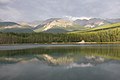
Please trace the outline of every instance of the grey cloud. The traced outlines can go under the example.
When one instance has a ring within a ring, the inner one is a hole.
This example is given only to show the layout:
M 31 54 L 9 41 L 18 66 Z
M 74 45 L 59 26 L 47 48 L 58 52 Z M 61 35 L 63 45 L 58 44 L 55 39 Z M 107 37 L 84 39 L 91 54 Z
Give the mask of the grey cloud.
M 0 5 L 5 5 L 14 1 L 16 0 L 0 0 Z
M 0 0 L 0 19 L 8 21 L 16 21 L 21 19 L 23 15 L 16 9 L 13 7 L 11 7 L 8 5 L 12 3 L 16 0 Z
M 19 13 L 18 17 L 16 16 L 18 20 L 29 20 L 27 21 L 35 20 L 44 19 L 54 17 L 72 16 L 79 17 L 84 17 L 82 16 L 90 17 L 94 17 L 111 18 L 118 18 L 120 17 L 119 13 L 120 15 L 120 1 L 118 0 L 8 0 L 8 2 L 10 3 L 5 6 L 7 6 L 17 11 L 17 13 Z M 8 18 L 12 20 L 16 20 L 17 19 L 13 19 L 13 18 L 8 16 Z M 11 3 L 9 1 L 13 1 L 15 2 Z M 1 13 L 0 15 L 1 17 Z M 7 16 L 7 13 L 6 14 Z

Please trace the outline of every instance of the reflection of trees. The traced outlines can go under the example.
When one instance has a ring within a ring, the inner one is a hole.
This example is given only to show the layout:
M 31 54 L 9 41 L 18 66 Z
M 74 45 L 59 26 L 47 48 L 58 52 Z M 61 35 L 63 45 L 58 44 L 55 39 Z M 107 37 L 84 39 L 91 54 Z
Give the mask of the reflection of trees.
M 110 46 L 106 47 L 102 46 L 96 46 L 98 47 L 94 46 L 92 48 L 92 46 L 87 47 L 83 46 L 85 47 L 80 46 L 82 47 L 55 47 L 39 48 L 32 49 L 18 50 L 14 50 L 4 51 L 0 51 L 0 62 L 16 63 L 22 61 L 29 61 L 35 58 L 39 60 L 39 61 L 44 60 L 45 60 L 51 63 L 58 64 L 62 64 L 71 63 L 75 61 L 73 60 L 78 60 L 80 57 L 85 56 L 100 56 L 105 58 L 112 59 L 120 60 L 120 47 Z
M 86 55 L 91 55 L 104 57 L 109 59 L 113 59 L 120 60 L 120 47 L 96 47 L 98 48 L 93 49 L 95 48 L 91 48 L 85 49 L 87 50 L 83 52 L 86 52 Z

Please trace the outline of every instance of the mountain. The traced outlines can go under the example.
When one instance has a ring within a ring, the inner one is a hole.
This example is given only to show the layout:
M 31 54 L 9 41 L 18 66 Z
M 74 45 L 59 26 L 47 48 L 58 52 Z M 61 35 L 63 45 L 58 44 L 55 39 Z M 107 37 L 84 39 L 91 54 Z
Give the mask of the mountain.
M 4 32 L 5 33 L 9 32 L 18 33 L 30 33 L 34 32 L 32 29 L 28 28 L 13 28 L 11 29 L 0 29 L 0 32 Z
M 13 22 L 0 22 L 0 32 L 16 32 L 21 33 L 19 32 L 24 33 L 33 32 L 33 31 L 30 27 L 29 25 L 23 25 Z
M 105 30 L 118 29 L 120 28 L 120 22 L 118 23 L 114 23 L 101 26 L 88 29 L 82 31 L 78 31 L 70 32 L 71 33 L 83 33 L 90 32 L 101 31 Z
M 69 32 L 80 31 L 91 30 L 104 27 L 104 26 L 109 25 L 116 23 L 119 23 L 120 22 L 120 18 L 114 19 L 104 19 L 98 18 L 82 17 L 71 17 L 69 16 L 65 18 L 51 18 L 44 21 L 40 20 L 38 20 L 31 22 L 17 22 L 19 23 L 13 22 L 5 22 L 0 19 L 0 32 L 16 32 L 23 33 L 38 32 L 53 33 L 64 33 Z
M 75 23 L 80 25 L 83 26 L 91 28 L 96 27 L 103 25 L 110 24 L 110 22 L 106 20 L 98 18 L 90 18 L 92 19 L 87 20 L 89 19 L 82 19 L 84 20 L 78 19 L 74 21 Z
M 0 27 L 10 28 L 11 26 L 11 28 L 14 27 L 20 27 L 20 25 L 14 22 L 0 22 Z
M 49 31 L 54 33 L 54 31 L 59 29 L 61 33 L 62 32 L 66 32 L 78 30 L 82 30 L 87 29 L 85 27 L 81 26 L 80 25 L 75 23 L 72 21 L 67 20 L 59 18 L 52 18 L 50 19 L 49 19 L 45 21 L 41 24 L 35 27 L 34 30 L 36 32 L 45 32 Z
M 34 29 L 38 29 L 43 27 L 47 25 L 48 24 L 49 24 L 54 21 L 57 20 L 62 19 L 60 18 L 52 18 L 48 19 L 40 23 L 39 22 L 39 26 L 38 24 Z
M 109 22 L 112 23 L 116 23 L 120 22 L 120 18 L 116 18 L 118 19 L 105 19 Z

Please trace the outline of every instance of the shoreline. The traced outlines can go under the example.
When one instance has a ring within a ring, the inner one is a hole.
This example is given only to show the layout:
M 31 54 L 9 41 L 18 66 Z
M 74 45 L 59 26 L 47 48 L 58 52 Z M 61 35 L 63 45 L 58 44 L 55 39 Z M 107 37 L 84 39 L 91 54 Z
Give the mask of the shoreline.
M 55 42 L 51 43 L 22 43 L 8 44 L 0 44 L 0 46 L 4 45 L 2 46 L 7 45 L 32 45 L 30 44 L 34 45 L 32 44 L 41 45 L 61 45 L 59 44 L 66 45 L 73 45 L 71 44 L 75 45 L 76 43 L 76 45 L 81 44 L 120 44 L 120 42 Z
M 119 46 L 120 43 L 95 43 L 96 42 L 90 43 L 87 42 L 83 43 L 57 43 L 47 44 L 49 43 L 45 44 L 36 44 L 38 43 L 32 44 L 4 44 L 0 45 L 0 51 L 3 50 L 19 50 L 26 49 L 37 48 L 42 47 L 40 48 L 53 47 L 87 47 L 85 46 L 92 47 L 90 46 L 94 47 L 105 46 L 113 46 L 120 47 L 120 44 Z

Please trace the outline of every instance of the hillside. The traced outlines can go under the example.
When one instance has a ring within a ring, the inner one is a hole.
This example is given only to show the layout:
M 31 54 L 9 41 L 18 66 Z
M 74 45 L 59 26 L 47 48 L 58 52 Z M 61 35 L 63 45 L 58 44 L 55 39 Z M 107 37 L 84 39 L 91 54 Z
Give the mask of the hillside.
M 63 31 L 70 32 L 68 31 L 82 30 L 87 29 L 84 27 L 79 25 L 74 23 L 74 22 L 71 21 L 58 18 L 54 18 L 56 19 L 50 19 L 43 22 L 44 23 L 39 25 L 33 30 L 36 32 L 46 32 L 50 30 L 51 31 L 54 32 L 55 28 L 57 30 L 58 29 L 62 32 Z M 53 30 L 54 31 L 52 31 L 52 30 Z
M 97 27 L 92 29 L 90 29 L 90 31 L 94 31 L 103 30 L 115 28 L 120 28 L 120 23 L 113 23 L 115 24 L 110 24 L 102 26 Z
M 92 28 L 104 25 L 109 24 L 110 24 L 110 22 L 106 20 L 98 18 L 92 18 L 88 20 L 86 19 L 82 19 L 84 20 L 78 19 L 74 21 L 74 22 L 82 26 Z
M 14 25 L 21 26 L 17 23 L 13 22 L 0 22 L 0 28 L 3 27 L 7 27 L 5 28 L 12 26 L 16 26 Z
M 23 25 L 13 22 L 0 22 L 0 32 L 5 32 L 5 33 L 9 32 L 22 33 L 29 33 L 33 32 L 33 31 L 29 25 Z
M 43 32 L 44 33 L 66 33 L 69 32 L 63 29 L 60 29 L 56 28 L 54 29 L 50 29 Z
M 34 31 L 32 29 L 28 28 L 9 28 L 5 29 L 0 29 L 0 32 L 7 33 L 11 32 L 16 33 L 33 33 Z
M 116 23 L 120 22 L 120 18 L 115 18 L 117 19 L 105 19 L 109 22 L 112 23 Z
M 120 28 L 120 23 L 112 23 L 114 24 L 109 24 L 97 27 L 88 29 L 81 31 L 75 31 L 70 33 L 73 33 L 86 32 L 92 32 L 96 31 L 107 30 L 116 28 Z
M 49 19 L 48 19 L 44 21 L 39 21 L 35 24 L 34 25 L 32 22 L 33 26 L 32 24 L 31 26 L 31 23 L 29 23 L 25 22 L 26 21 L 15 23 L 17 22 L 0 22 L 0 32 L 13 32 L 26 33 L 30 33 L 34 32 L 39 33 L 39 32 L 50 33 L 68 33 L 66 32 L 70 33 L 68 32 L 72 33 L 83 32 L 88 32 L 97 31 L 110 29 L 118 27 L 117 28 L 120 26 L 120 22 L 119 22 L 120 20 L 119 18 L 115 19 L 104 19 L 98 18 L 82 19 L 74 19 L 74 20 L 70 18 L 71 19 L 57 18 L 51 18 Z M 118 23 L 116 23 L 117 21 Z M 36 25 L 38 26 L 35 26 Z

